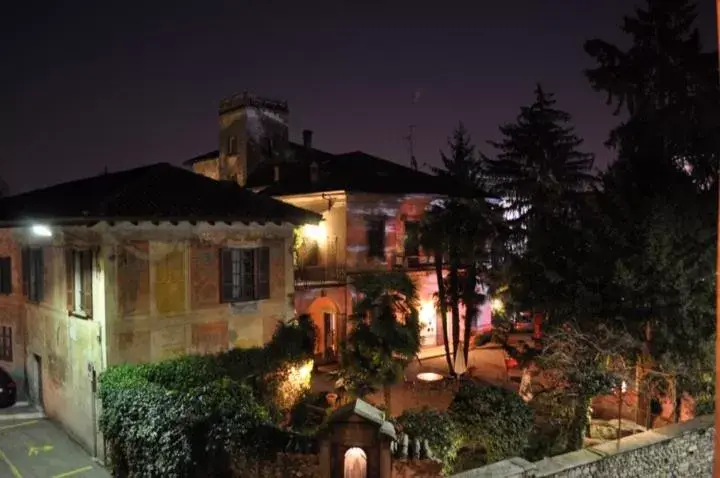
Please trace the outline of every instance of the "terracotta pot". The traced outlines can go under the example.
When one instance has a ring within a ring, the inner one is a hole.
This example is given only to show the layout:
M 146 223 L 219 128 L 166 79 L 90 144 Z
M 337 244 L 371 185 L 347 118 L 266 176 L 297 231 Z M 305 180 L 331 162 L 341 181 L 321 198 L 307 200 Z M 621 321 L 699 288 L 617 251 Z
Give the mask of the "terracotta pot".
M 337 403 L 338 395 L 335 393 L 328 393 L 326 396 L 327 403 L 331 406 L 329 407 L 335 407 L 336 401 Z

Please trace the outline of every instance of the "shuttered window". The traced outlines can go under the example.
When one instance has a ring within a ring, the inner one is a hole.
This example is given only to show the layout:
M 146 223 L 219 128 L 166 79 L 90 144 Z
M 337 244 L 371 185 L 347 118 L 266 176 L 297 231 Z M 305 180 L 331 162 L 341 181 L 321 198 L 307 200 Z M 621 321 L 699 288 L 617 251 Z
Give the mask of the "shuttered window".
M 8 362 L 13 362 L 13 345 L 12 328 L 9 326 L 0 326 L 0 360 Z
M 92 316 L 92 286 L 93 254 L 93 250 L 77 249 L 71 249 L 66 251 L 66 262 L 67 304 L 69 313 L 73 315 L 88 318 Z
M 23 294 L 30 302 L 42 302 L 44 295 L 44 269 L 43 250 L 40 248 L 23 248 L 22 253 L 23 285 Z
M 268 299 L 270 295 L 269 279 L 270 271 L 269 248 L 265 247 L 258 248 L 221 248 L 221 302 L 238 302 Z
M 11 257 L 0 257 L 0 294 L 8 295 L 12 293 L 12 274 Z

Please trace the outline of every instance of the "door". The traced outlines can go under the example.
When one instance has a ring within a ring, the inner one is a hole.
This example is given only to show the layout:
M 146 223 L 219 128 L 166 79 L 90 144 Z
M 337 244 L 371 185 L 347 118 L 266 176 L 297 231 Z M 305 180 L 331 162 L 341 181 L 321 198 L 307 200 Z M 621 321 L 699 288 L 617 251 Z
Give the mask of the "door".
M 324 354 L 326 360 L 332 360 L 335 354 L 334 337 L 335 333 L 334 329 L 335 329 L 334 325 L 333 314 L 326 311 L 323 315 L 323 328 L 325 349 Z
M 42 388 L 42 361 L 40 356 L 36 354 L 30 354 L 27 359 L 27 377 L 29 401 L 31 404 L 41 408 L 43 407 Z

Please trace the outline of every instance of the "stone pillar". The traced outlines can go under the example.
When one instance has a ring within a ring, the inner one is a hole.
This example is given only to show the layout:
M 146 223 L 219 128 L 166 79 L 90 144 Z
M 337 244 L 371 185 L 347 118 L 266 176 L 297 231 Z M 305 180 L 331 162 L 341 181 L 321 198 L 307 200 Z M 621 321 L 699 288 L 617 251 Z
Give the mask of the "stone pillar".
M 319 466 L 320 474 L 318 478 L 331 478 L 332 471 L 331 470 L 331 450 L 330 443 L 326 438 L 320 442 L 319 453 Z
M 380 449 L 380 453 L 379 474 L 379 478 L 392 478 L 392 460 L 389 440 L 383 440 L 382 445 Z

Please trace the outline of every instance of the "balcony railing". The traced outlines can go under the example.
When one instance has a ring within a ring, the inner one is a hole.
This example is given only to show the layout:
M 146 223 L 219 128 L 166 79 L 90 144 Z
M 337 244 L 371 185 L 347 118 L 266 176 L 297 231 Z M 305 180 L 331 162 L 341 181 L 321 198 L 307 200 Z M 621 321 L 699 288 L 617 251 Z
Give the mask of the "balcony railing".
M 331 284 L 341 284 L 345 283 L 347 276 L 345 266 L 340 264 L 334 264 L 330 265 L 324 265 L 312 266 L 302 265 L 295 268 L 295 283 L 299 286 L 328 285 Z

